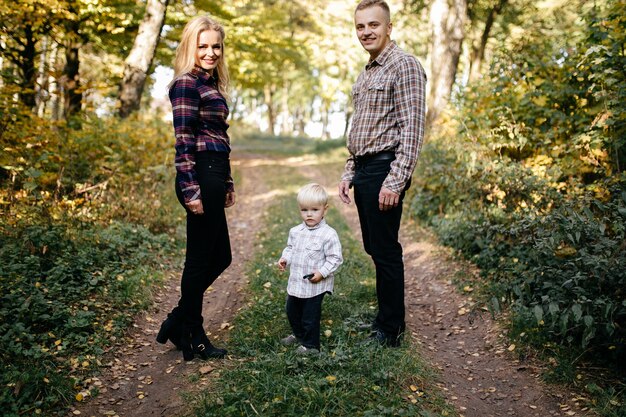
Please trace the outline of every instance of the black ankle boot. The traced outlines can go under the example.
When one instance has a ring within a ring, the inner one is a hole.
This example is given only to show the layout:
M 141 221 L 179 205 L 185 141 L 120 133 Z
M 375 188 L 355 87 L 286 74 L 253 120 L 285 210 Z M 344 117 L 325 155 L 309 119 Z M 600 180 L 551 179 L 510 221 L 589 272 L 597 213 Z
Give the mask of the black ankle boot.
M 182 332 L 182 326 L 180 322 L 169 312 L 167 319 L 163 322 L 157 335 L 156 339 L 158 343 L 165 344 L 169 340 L 175 345 L 178 350 L 181 350 L 182 346 L 181 342 Z
M 203 328 L 193 328 L 190 332 L 185 331 L 181 340 L 183 347 L 183 357 L 185 361 L 192 360 L 197 355 L 204 360 L 212 358 L 224 358 L 227 353 L 225 349 L 214 347 L 206 335 Z

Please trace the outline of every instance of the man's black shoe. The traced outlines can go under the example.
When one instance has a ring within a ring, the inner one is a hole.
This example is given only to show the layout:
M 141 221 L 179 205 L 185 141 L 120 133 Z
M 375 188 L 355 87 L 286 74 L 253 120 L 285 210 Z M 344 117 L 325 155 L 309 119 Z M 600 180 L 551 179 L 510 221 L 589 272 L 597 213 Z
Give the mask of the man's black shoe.
M 380 345 L 386 347 L 400 347 L 400 340 L 401 336 L 391 336 L 387 334 L 380 330 L 378 330 L 370 336 L 370 340 L 374 341 Z

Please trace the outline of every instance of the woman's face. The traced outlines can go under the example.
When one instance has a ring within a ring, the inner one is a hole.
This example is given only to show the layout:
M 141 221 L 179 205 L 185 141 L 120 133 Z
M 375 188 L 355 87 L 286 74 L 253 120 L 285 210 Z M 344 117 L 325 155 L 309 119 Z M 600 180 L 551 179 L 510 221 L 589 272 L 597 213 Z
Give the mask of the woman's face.
M 212 73 L 213 69 L 217 67 L 217 65 L 223 54 L 221 34 L 214 30 L 209 29 L 200 33 L 198 37 L 198 45 L 196 53 L 196 65 Z

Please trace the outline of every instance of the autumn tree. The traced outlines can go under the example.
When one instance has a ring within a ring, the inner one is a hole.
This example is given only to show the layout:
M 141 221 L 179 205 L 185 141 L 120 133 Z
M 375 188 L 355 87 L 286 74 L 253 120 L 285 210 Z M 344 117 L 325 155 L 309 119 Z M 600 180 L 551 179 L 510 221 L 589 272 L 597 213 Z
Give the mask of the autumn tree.
M 147 0 L 144 17 L 139 27 L 139 30 L 130 53 L 126 59 L 125 63 L 123 80 L 121 84 L 119 97 L 120 105 L 118 114 L 123 118 L 127 117 L 134 111 L 139 109 L 140 101 L 148 71 L 152 63 L 154 56 L 160 37 L 160 33 L 164 23 L 169 0 Z

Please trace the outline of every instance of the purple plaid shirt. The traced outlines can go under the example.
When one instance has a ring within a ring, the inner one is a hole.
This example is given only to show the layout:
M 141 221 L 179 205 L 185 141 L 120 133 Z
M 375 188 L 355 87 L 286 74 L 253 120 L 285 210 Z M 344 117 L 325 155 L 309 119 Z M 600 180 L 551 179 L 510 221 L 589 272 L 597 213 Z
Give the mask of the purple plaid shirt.
M 384 182 L 383 186 L 399 194 L 403 191 L 414 170 L 423 141 L 425 121 L 426 81 L 425 72 L 416 58 L 401 49 L 392 41 L 380 54 L 377 58 L 368 64 L 358 78 L 352 90 L 353 103 L 355 110 L 347 143 L 348 149 L 351 155 L 346 164 L 342 180 L 352 181 L 354 174 L 354 158 L 384 151 L 394 151 L 396 158 L 391 165 L 391 170 Z
M 177 172 L 176 179 L 183 193 L 186 203 L 201 198 L 200 190 L 195 171 L 195 156 L 197 152 L 210 151 L 230 153 L 230 142 L 227 130 L 229 126 L 226 121 L 229 114 L 227 102 L 218 89 L 214 78 L 200 68 L 196 66 L 192 71 L 179 77 L 169 90 L 169 97 L 172 105 L 174 130 L 176 139 L 175 148 L 176 152 L 175 163 Z M 230 174 L 226 185 L 229 191 L 234 191 L 234 184 Z

